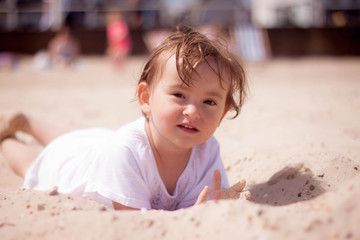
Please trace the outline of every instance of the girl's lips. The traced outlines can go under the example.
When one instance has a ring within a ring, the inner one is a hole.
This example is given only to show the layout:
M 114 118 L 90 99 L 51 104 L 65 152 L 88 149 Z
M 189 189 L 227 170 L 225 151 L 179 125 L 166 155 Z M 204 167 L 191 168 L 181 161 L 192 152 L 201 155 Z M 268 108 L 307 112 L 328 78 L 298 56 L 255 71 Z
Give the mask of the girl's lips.
M 197 128 L 190 125 L 185 124 L 181 124 L 176 126 L 180 127 L 179 128 L 186 132 L 191 133 L 196 133 L 200 131 L 197 129 Z

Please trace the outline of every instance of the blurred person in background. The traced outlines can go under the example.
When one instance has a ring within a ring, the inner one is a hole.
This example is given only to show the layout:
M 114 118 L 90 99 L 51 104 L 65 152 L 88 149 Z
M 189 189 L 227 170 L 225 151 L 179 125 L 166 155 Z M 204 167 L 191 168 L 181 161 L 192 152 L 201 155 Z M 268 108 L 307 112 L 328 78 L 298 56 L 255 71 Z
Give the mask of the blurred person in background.
M 62 29 L 55 34 L 55 35 L 49 42 L 46 50 L 41 50 L 35 54 L 32 64 L 33 69 L 37 71 L 52 69 L 66 69 L 73 68 L 77 61 L 79 57 L 80 51 L 80 45 L 78 40 L 73 35 L 69 26 L 65 25 Z
M 75 63 L 78 58 L 80 51 L 80 46 L 78 40 L 72 35 L 71 30 L 68 26 L 65 26 L 55 35 L 53 39 L 51 39 L 48 45 L 48 51 L 52 67 L 64 69 L 72 67 Z
M 108 43 L 107 50 L 107 54 L 111 61 L 114 68 L 121 68 L 125 62 L 128 56 L 132 49 L 132 44 L 129 32 L 128 26 L 123 16 L 120 12 L 109 12 L 107 15 L 107 28 L 106 30 Z

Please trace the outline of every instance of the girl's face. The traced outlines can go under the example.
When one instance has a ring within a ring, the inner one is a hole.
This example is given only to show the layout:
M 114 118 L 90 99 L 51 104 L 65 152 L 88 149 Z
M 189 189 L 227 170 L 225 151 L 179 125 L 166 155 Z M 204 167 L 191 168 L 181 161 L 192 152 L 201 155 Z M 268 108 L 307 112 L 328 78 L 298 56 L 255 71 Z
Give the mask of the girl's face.
M 227 95 L 230 87 L 230 80 L 226 73 L 224 76 L 225 81 L 220 82 L 219 78 L 210 68 L 205 62 L 196 67 L 197 74 L 195 73 L 190 87 L 185 85 L 181 80 L 176 69 L 175 58 L 173 55 L 167 62 L 162 75 L 153 82 L 153 86 L 149 86 L 145 83 L 141 83 L 138 88 L 139 99 L 143 112 L 149 116 L 148 126 L 147 130 L 157 148 L 161 146 L 167 149 L 189 149 L 208 140 L 213 134 L 223 118 L 227 111 L 226 102 Z M 215 64 L 211 65 L 216 69 Z

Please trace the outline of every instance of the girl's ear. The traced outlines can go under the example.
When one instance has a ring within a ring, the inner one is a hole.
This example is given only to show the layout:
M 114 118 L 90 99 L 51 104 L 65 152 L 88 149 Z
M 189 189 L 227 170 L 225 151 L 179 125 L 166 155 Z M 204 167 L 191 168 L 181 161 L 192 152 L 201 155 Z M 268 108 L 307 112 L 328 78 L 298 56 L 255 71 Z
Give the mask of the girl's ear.
M 145 82 L 141 82 L 138 86 L 137 88 L 137 92 L 138 100 L 140 104 L 142 111 L 145 115 L 150 115 L 151 110 L 150 105 L 150 88 L 149 84 Z

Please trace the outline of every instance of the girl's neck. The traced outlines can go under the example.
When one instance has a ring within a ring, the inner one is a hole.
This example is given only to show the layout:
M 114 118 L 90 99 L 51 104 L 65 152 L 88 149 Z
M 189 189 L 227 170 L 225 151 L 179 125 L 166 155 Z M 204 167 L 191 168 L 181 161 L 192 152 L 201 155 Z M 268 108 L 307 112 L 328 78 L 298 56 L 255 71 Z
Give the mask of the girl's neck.
M 147 120 L 145 130 L 146 128 L 146 133 L 148 137 L 153 153 L 156 158 L 159 158 L 160 162 L 164 163 L 164 161 L 168 163 L 170 165 L 172 160 L 177 162 L 181 159 L 183 159 L 187 162 L 190 156 L 192 149 L 192 148 L 187 149 L 183 148 L 180 148 L 167 143 L 166 140 L 156 139 L 153 135 L 148 121 Z
M 146 122 L 146 131 L 153 153 L 159 174 L 169 194 L 172 195 L 176 187 L 178 179 L 186 167 L 190 158 L 191 153 L 192 149 L 188 149 L 172 148 L 167 146 L 160 143 L 156 143 L 151 132 L 148 122 Z

